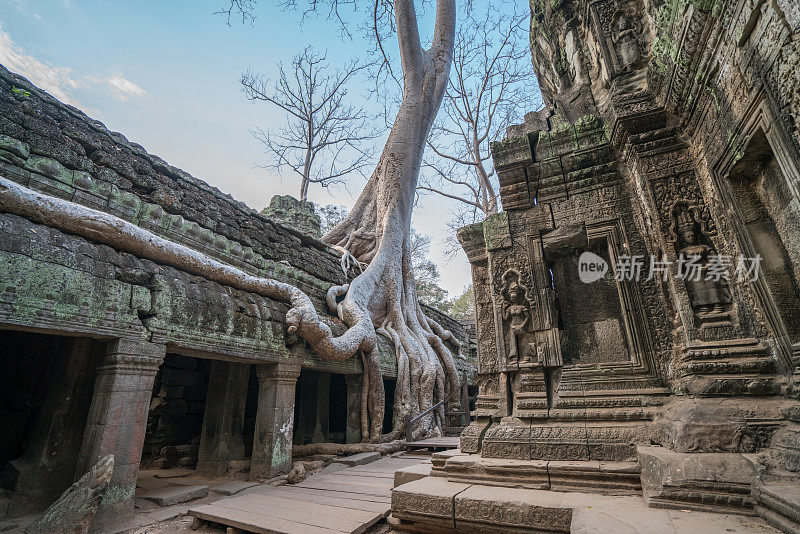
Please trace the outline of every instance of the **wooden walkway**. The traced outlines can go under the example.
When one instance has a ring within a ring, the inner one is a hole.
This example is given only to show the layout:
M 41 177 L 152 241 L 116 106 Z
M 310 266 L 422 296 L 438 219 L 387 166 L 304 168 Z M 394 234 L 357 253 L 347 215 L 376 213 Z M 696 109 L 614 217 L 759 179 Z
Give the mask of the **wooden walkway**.
M 459 447 L 460 436 L 453 436 L 451 437 L 444 437 L 430 438 L 413 442 L 407 442 L 406 445 L 408 451 L 425 449 L 433 451 L 438 450 L 442 450 L 455 449 Z
M 245 495 L 225 499 L 190 509 L 189 515 L 207 521 L 235 528 L 245 532 L 295 534 L 320 534 L 345 533 L 360 534 L 388 515 L 390 511 L 394 472 L 398 469 L 420 463 L 421 458 L 393 458 L 385 457 L 372 463 L 348 468 L 329 474 L 317 474 L 296 485 L 287 485 L 251 492 Z

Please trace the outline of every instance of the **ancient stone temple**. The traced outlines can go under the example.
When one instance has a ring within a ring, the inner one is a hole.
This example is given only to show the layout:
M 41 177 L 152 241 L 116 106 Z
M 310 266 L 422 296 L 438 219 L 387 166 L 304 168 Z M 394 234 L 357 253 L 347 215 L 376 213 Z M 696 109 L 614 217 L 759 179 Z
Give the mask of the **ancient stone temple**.
M 180 468 L 204 477 L 233 476 L 248 480 L 265 480 L 292 469 L 292 446 L 316 442 L 352 443 L 361 441 L 362 362 L 358 357 L 336 363 L 321 359 L 285 325 L 288 304 L 198 275 L 197 263 L 181 269 L 148 256 L 143 246 L 112 239 L 115 232 L 86 231 L 100 214 L 113 216 L 111 227 L 133 229 L 164 251 L 178 246 L 204 256 L 198 264 L 217 262 L 303 289 L 321 315 L 326 315 L 326 289 L 347 282 L 336 252 L 317 239 L 319 222 L 299 232 L 297 212 L 281 225 L 153 155 L 70 106 L 61 103 L 23 78 L 0 67 L 0 429 L 0 519 L 41 512 L 104 457 L 113 454 L 113 472 L 92 528 L 123 521 L 133 513 L 134 496 L 148 489 L 137 485 L 140 469 Z M 456 358 L 464 385 L 473 381 L 468 340 L 460 324 L 432 309 L 425 310 L 463 344 L 465 356 Z M 392 426 L 392 395 L 396 370 L 394 350 L 388 342 L 380 339 L 381 367 L 387 393 L 386 426 Z M 273 215 L 291 211 L 287 198 L 273 203 Z M 345 327 L 334 315 L 323 318 L 336 333 Z M 20 215 L 22 200 L 40 207 Z M 76 224 L 67 223 L 73 213 L 89 214 Z
M 531 0 L 531 53 L 546 105 L 492 147 L 505 211 L 458 234 L 470 261 L 475 288 L 479 366 L 476 419 L 462 435 L 460 453 L 435 457 L 431 477 L 395 489 L 392 512 L 400 527 L 413 530 L 434 524 L 461 531 L 493 525 L 569 532 L 571 507 L 545 494 L 496 492 L 487 486 L 642 495 L 649 506 L 758 515 L 790 533 L 799 530 L 800 408 L 796 402 L 800 343 L 800 9 L 796 1 L 709 0 Z

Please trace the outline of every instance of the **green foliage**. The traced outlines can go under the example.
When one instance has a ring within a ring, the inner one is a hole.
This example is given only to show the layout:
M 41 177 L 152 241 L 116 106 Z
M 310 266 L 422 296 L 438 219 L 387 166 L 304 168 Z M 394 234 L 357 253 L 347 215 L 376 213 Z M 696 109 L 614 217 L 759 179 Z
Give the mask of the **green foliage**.
M 460 321 L 466 321 L 474 316 L 474 294 L 472 284 L 466 287 L 462 294 L 451 299 L 448 298 L 448 292 L 439 285 L 440 279 L 440 274 L 436 265 L 429 257 L 431 238 L 427 235 L 421 234 L 412 228 L 411 247 L 411 255 L 415 278 L 417 296 L 419 301 L 440 311 Z
M 464 322 L 474 320 L 474 289 L 472 284 L 469 284 L 464 290 L 462 294 L 450 300 L 448 312 L 450 316 L 461 322 Z
M 347 217 L 349 212 L 345 206 L 329 205 L 323 206 L 316 206 L 316 212 L 321 221 L 321 228 L 322 236 L 326 234 Z
M 411 243 L 411 259 L 415 277 L 417 296 L 419 301 L 447 313 L 447 291 L 439 286 L 440 274 L 436 265 L 429 257 L 431 237 L 427 235 L 421 234 L 412 228 Z
M 17 96 L 20 97 L 26 98 L 31 96 L 30 92 L 24 89 L 16 87 L 12 87 L 12 93 Z

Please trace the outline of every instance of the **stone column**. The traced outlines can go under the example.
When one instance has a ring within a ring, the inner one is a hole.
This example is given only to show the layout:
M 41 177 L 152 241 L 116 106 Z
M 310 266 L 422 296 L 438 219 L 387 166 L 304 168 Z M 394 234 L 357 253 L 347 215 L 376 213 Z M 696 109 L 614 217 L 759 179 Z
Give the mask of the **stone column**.
M 316 404 L 316 416 L 312 442 L 316 443 L 329 442 L 330 401 L 330 373 L 324 372 L 317 372 L 317 379 Z
M 346 443 L 357 443 L 361 441 L 361 401 L 362 375 L 345 375 L 346 382 L 347 400 L 347 415 L 346 438 Z
M 96 373 L 95 386 L 76 470 L 76 479 L 84 474 L 103 457 L 109 454 L 114 454 L 114 466 L 112 479 L 100 509 L 91 525 L 95 528 L 117 522 L 133 512 L 133 499 L 146 429 L 148 411 L 155 375 L 164 358 L 166 351 L 165 345 L 153 344 L 142 340 L 118 339 L 108 343 L 105 358 Z
M 300 364 L 279 364 L 263 365 L 256 367 L 259 384 L 258 404 L 253 441 L 253 448 L 250 479 L 271 478 L 279 474 L 288 473 L 292 466 L 291 450 L 293 437 L 295 386 L 300 373 Z
M 197 471 L 207 475 L 218 476 L 226 474 L 231 460 L 240 460 L 245 458 L 244 434 L 243 434 L 246 398 L 250 368 L 250 364 L 221 361 L 213 361 L 210 372 L 198 457 Z

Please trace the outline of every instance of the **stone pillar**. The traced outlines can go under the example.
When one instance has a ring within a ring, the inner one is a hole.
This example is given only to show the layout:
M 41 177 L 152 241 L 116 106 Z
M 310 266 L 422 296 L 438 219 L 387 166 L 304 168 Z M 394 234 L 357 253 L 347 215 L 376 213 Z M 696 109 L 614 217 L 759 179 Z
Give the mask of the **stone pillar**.
M 316 443 L 329 442 L 330 388 L 330 373 L 320 371 L 317 375 L 316 410 L 316 417 L 313 435 L 312 442 Z
M 73 338 L 54 344 L 58 346 L 47 393 L 29 439 L 29 444 L 22 456 L 8 463 L 3 472 L 2 487 L 13 491 L 13 499 L 9 508 L 9 515 L 17 515 L 46 508 L 83 473 L 75 473 L 77 459 L 80 453 L 82 438 L 92 397 L 94 370 L 103 355 L 104 344 L 87 338 Z
M 289 195 L 276 195 L 271 198 L 269 206 L 264 208 L 260 213 L 264 216 L 281 223 L 285 226 L 296 229 L 304 233 L 318 238 L 322 235 L 320 217 L 316 214 L 313 202 L 299 200 Z
M 288 473 L 292 466 L 291 450 L 293 438 L 295 386 L 300 373 L 300 366 L 296 364 L 282 364 L 262 365 L 256 368 L 259 383 L 258 404 L 253 441 L 253 449 L 250 475 L 250 479 L 271 478 L 279 474 Z
M 165 345 L 153 344 L 142 340 L 118 339 L 108 343 L 105 358 L 96 373 L 95 386 L 76 470 L 76 478 L 84 474 L 103 457 L 109 454 L 114 454 L 113 475 L 102 504 L 92 523 L 93 529 L 116 522 L 133 513 L 133 499 L 146 429 L 148 411 L 155 375 L 164 358 L 166 351 Z
M 250 364 L 221 361 L 213 361 L 211 367 L 198 455 L 197 471 L 212 476 L 220 476 L 227 473 L 230 461 L 244 459 L 245 455 L 244 437 L 243 432 L 247 391 L 250 368 Z
M 361 401 L 362 375 L 346 375 L 347 405 L 347 415 L 346 438 L 346 443 L 357 443 L 361 441 Z

